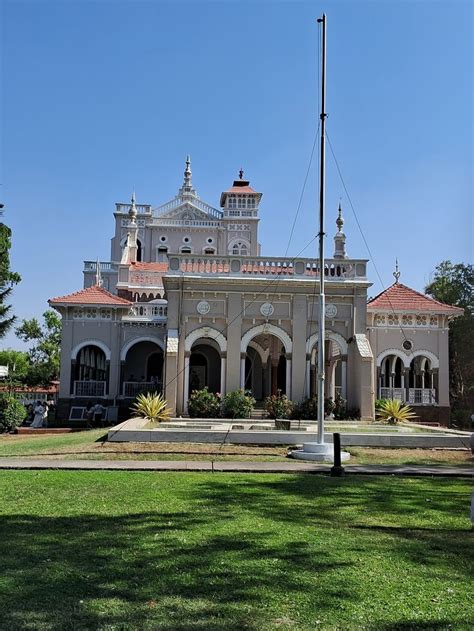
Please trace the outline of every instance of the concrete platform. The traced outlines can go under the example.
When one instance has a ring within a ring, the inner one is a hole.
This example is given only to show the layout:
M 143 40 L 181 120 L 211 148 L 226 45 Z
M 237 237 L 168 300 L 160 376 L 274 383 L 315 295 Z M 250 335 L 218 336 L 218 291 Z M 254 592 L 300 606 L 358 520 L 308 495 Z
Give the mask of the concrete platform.
M 249 419 L 238 419 L 213 424 L 211 429 L 198 429 L 194 426 L 173 427 L 167 428 L 165 424 L 152 429 L 146 419 L 135 418 L 126 421 L 108 430 L 108 440 L 112 442 L 179 442 L 230 444 L 285 445 L 299 445 L 317 441 L 317 433 L 305 430 L 260 430 L 232 429 L 232 426 L 249 425 Z M 469 448 L 469 432 L 447 433 L 436 432 L 418 433 L 410 433 L 352 432 L 340 432 L 342 447 L 358 446 L 367 447 L 402 448 Z M 324 441 L 332 444 L 332 433 L 326 431 Z M 176 423 L 174 418 L 171 425 Z

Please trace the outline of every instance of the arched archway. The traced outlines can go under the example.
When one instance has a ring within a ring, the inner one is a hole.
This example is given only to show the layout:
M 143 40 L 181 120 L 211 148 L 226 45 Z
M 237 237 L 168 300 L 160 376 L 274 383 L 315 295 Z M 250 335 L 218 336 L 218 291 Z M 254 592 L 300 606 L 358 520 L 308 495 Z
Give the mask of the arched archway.
M 73 351 L 71 377 L 71 391 L 74 396 L 87 398 L 102 397 L 106 396 L 109 374 L 109 363 L 104 349 L 109 350 L 106 346 L 100 343 L 84 343 L 75 347 Z
M 345 401 L 347 398 L 347 366 L 348 344 L 344 337 L 339 333 L 332 331 L 326 331 L 325 336 L 325 397 L 335 400 L 337 396 L 341 396 Z M 318 368 L 318 348 L 319 336 L 317 332 L 308 338 L 306 344 L 306 396 L 310 398 L 316 396 L 318 388 L 317 382 Z
M 241 388 L 252 390 L 252 394 L 257 400 L 261 400 L 280 391 L 290 397 L 291 393 L 291 363 L 292 341 L 288 333 L 279 327 L 266 323 L 252 328 L 243 335 L 241 342 Z
M 432 405 L 436 403 L 437 399 L 438 375 L 438 359 L 435 355 L 428 351 L 418 351 L 412 359 L 408 373 L 408 402 L 413 405 Z
M 149 337 L 135 338 L 131 340 L 122 348 L 121 355 L 121 373 L 122 395 L 127 398 L 132 398 L 143 392 L 161 392 L 163 387 L 163 377 L 164 359 L 163 342 L 157 338 Z

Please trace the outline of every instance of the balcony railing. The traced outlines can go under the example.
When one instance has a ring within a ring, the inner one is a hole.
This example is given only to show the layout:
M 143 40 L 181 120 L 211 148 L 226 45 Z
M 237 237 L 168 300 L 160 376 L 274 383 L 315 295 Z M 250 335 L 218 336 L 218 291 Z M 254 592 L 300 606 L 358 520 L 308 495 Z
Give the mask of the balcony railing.
M 114 272 L 118 272 L 118 263 L 101 261 L 99 262 L 100 268 L 100 273 Z M 97 261 L 84 261 L 84 272 L 97 272 Z
M 167 305 L 158 305 L 151 303 L 135 303 L 130 309 L 126 316 L 123 317 L 123 320 L 132 321 L 161 321 L 165 322 L 167 318 Z
M 106 396 L 106 381 L 74 381 L 73 386 L 73 392 L 74 396 L 79 397 L 89 398 L 104 397 Z
M 138 214 L 151 213 L 151 205 L 141 204 L 136 204 L 136 209 Z M 116 203 L 116 212 L 121 213 L 128 213 L 131 208 L 131 204 Z
M 435 389 L 427 388 L 409 388 L 409 398 L 408 403 L 415 405 L 434 405 L 436 402 L 436 394 Z
M 123 397 L 128 398 L 135 398 L 138 394 L 142 393 L 151 392 L 156 392 L 160 393 L 162 390 L 162 381 L 150 382 L 136 382 L 124 381 L 123 384 L 123 390 L 122 388 Z
M 182 227 L 189 226 L 195 227 L 216 228 L 220 227 L 222 224 L 220 221 L 216 220 L 173 219 L 166 218 L 158 218 L 153 218 L 152 225 L 167 226 L 173 227 L 174 226 Z
M 385 399 L 390 399 L 397 400 L 403 402 L 405 401 L 405 388 L 398 388 L 380 387 L 380 398 Z
M 407 399 L 406 388 L 398 388 L 380 387 L 380 398 L 389 399 L 393 399 L 408 403 L 412 405 L 436 405 L 436 389 L 426 388 L 408 388 L 408 401 Z
M 318 260 L 312 259 L 294 259 L 286 257 L 217 256 L 213 255 L 174 255 L 169 255 L 169 274 L 190 274 L 201 275 L 206 274 L 236 276 L 267 277 L 318 278 L 320 273 Z M 327 281 L 366 280 L 366 260 L 348 260 L 326 259 L 324 270 Z
M 157 216 L 182 206 L 185 201 L 190 203 L 190 205 L 194 206 L 200 210 L 204 211 L 208 215 L 218 220 L 222 218 L 223 212 L 210 206 L 196 196 L 191 194 L 182 197 L 178 196 L 174 199 L 153 210 L 153 214 Z

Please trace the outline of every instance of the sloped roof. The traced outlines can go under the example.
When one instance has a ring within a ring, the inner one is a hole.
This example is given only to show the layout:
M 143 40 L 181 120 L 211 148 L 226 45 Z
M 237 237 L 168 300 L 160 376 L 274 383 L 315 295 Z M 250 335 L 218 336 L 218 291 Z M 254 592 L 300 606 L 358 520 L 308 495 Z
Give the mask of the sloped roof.
M 151 271 L 165 273 L 167 272 L 169 267 L 168 263 L 164 262 L 132 262 L 130 265 L 130 269 L 136 271 Z
M 412 289 L 401 283 L 396 282 L 368 302 L 368 310 L 419 311 L 425 311 L 429 312 L 453 315 L 462 315 L 465 311 L 461 308 L 447 305 Z
M 98 285 L 94 285 L 85 289 L 64 296 L 53 298 L 48 301 L 50 305 L 54 306 L 57 305 L 96 305 L 119 306 L 128 306 L 132 304 L 130 301 L 119 297 L 111 293 Z

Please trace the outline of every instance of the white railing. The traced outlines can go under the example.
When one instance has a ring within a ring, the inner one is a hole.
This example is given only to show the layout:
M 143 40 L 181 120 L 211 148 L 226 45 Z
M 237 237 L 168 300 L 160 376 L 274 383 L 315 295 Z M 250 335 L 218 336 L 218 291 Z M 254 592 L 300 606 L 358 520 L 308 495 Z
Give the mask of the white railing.
M 191 195 L 187 195 L 183 197 L 179 195 L 174 199 L 154 209 L 153 210 L 153 215 L 156 216 L 168 212 L 181 206 L 186 202 L 216 219 L 221 219 L 223 215 L 223 212 L 210 206 L 201 200 L 197 196 Z
M 79 397 L 88 397 L 92 398 L 97 397 L 106 397 L 106 381 L 74 381 L 73 388 L 73 392 L 74 396 Z
M 258 209 L 246 210 L 230 208 L 226 208 L 224 212 L 224 216 L 235 219 L 236 218 L 254 218 L 258 217 Z
M 162 384 L 160 381 L 154 382 L 136 382 L 125 381 L 123 384 L 123 390 L 122 390 L 124 398 L 135 398 L 138 394 L 146 392 L 161 392 L 162 388 Z
M 101 272 L 114 272 L 118 271 L 118 264 L 113 262 L 108 262 L 100 261 L 99 264 Z M 84 271 L 89 272 L 87 271 L 97 272 L 97 261 L 84 261 Z
M 391 399 L 400 401 L 405 402 L 405 388 L 398 388 L 380 387 L 380 398 L 385 399 Z
M 226 275 L 291 277 L 298 278 L 319 278 L 319 262 L 314 259 L 293 259 L 286 257 L 267 257 L 199 255 L 174 255 L 169 255 L 169 274 L 177 274 L 181 273 L 201 275 L 206 274 L 222 274 Z M 325 264 L 325 276 L 328 281 L 349 280 L 366 280 L 366 260 L 348 260 L 326 259 Z
M 152 219 L 152 225 L 167 226 L 176 226 L 180 227 L 189 226 L 195 227 L 216 228 L 220 227 L 222 225 L 220 221 L 212 220 L 197 220 L 191 219 L 187 220 L 181 219 L 177 219 L 159 218 L 160 217 Z
M 151 205 L 140 204 L 136 204 L 136 209 L 138 214 L 151 213 Z M 128 213 L 131 207 L 131 204 L 116 203 L 116 212 L 123 213 Z
M 427 388 L 410 388 L 408 402 L 413 405 L 434 405 L 436 402 L 436 394 L 435 389 Z
M 122 318 L 123 320 L 136 321 L 166 321 L 167 317 L 167 305 L 158 305 L 151 303 L 135 303 L 130 309 L 126 316 Z

